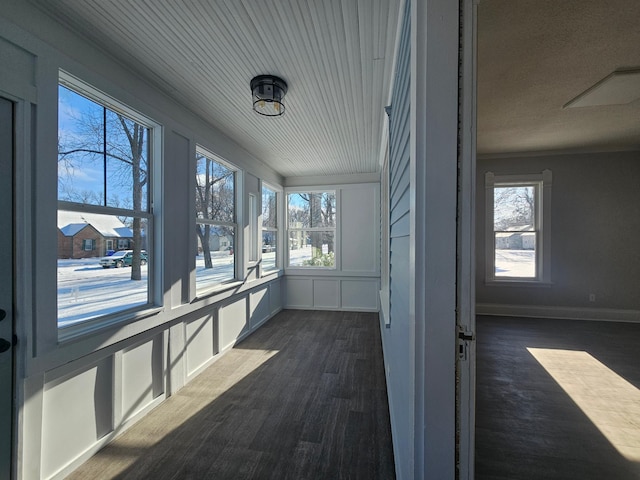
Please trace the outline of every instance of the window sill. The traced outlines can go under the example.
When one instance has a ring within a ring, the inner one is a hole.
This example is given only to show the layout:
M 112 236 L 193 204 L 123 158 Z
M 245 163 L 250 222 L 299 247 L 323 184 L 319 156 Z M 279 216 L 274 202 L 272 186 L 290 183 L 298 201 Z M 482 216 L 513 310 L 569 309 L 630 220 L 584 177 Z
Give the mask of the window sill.
M 232 290 L 236 290 L 244 284 L 244 282 L 240 280 L 234 280 L 226 283 L 216 285 L 196 295 L 196 296 L 191 303 L 194 303 L 217 294 L 223 293 Z
M 520 287 L 549 288 L 553 286 L 553 282 L 549 281 L 527 280 L 516 279 L 512 280 L 508 280 L 485 280 L 485 286 L 492 287 Z
M 263 271 L 260 278 L 264 279 L 271 276 L 278 276 L 282 271 L 282 269 L 271 269 L 273 270 Z
M 146 309 L 132 312 L 120 312 L 111 317 L 103 317 L 85 321 L 74 325 L 58 329 L 58 344 L 60 345 L 71 342 L 92 334 L 100 333 L 106 329 L 120 327 L 126 324 L 130 324 L 149 317 L 155 316 L 164 311 L 164 307 L 151 307 Z

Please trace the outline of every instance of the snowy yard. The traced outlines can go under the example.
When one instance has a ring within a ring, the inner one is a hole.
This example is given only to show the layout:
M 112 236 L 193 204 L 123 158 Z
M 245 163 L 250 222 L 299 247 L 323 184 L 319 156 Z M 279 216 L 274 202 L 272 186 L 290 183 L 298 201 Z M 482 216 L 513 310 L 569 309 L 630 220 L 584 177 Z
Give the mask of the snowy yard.
M 139 282 L 130 279 L 131 267 L 103 269 L 99 264 L 99 258 L 86 259 L 58 260 L 58 325 L 62 327 L 93 318 L 146 304 L 148 297 L 148 266 L 141 266 L 142 278 Z M 505 250 L 497 249 L 495 263 L 497 277 L 510 277 L 535 278 L 535 250 Z M 224 252 L 216 252 L 212 254 L 213 268 L 204 269 L 204 260 L 202 256 L 196 257 L 196 276 L 198 284 L 214 285 L 234 279 L 234 256 Z M 304 261 L 312 258 L 311 246 L 305 244 L 302 248 L 290 250 L 290 265 L 299 267 Z M 275 252 L 262 254 L 264 265 L 275 265 Z
M 131 280 L 131 267 L 103 269 L 99 264 L 100 257 L 85 259 L 58 259 L 57 279 L 58 317 L 58 325 L 62 327 L 100 316 L 147 304 L 148 294 L 148 265 L 141 267 L 142 278 L 139 282 Z M 226 252 L 214 252 L 212 256 L 213 268 L 207 270 L 204 266 L 204 256 L 196 256 L 196 277 L 199 284 L 213 285 L 234 279 L 234 256 Z M 275 265 L 275 252 L 262 254 L 265 265 Z
M 495 277 L 535 278 L 536 274 L 535 269 L 535 250 L 517 250 L 495 249 Z
M 132 270 L 128 267 L 105 269 L 99 265 L 99 257 L 86 259 L 58 260 L 58 325 L 62 327 L 84 320 L 129 308 L 147 303 L 147 266 L 141 267 L 142 273 L 142 280 L 133 282 L 130 278 Z

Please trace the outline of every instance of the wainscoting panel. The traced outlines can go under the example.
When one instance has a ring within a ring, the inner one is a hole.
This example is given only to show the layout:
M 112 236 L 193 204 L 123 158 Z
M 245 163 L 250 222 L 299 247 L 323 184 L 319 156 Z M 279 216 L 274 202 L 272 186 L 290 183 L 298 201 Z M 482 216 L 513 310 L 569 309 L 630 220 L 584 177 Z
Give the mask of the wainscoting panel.
M 200 318 L 185 323 L 185 341 L 186 361 L 187 375 L 191 375 L 211 359 L 216 352 L 214 342 L 214 315 L 212 310 L 212 312 Z
M 249 294 L 250 316 L 250 325 L 252 330 L 268 319 L 270 316 L 270 310 L 269 287 L 262 288 L 253 291 Z
M 139 412 L 150 405 L 157 397 L 164 393 L 163 357 L 163 335 L 159 334 L 150 340 L 126 350 L 122 353 L 122 417 L 124 422 Z
M 313 279 L 313 303 L 314 307 L 325 309 L 336 309 L 340 307 L 340 281 L 335 279 Z
M 314 277 L 289 276 L 284 279 L 285 291 L 285 308 L 294 309 L 339 310 L 378 312 L 378 297 L 380 286 L 379 277 Z
M 310 278 L 293 277 L 289 276 L 284 278 L 285 288 L 286 308 L 314 308 L 313 295 L 313 280 Z
M 46 377 L 43 398 L 42 448 L 41 471 L 43 479 L 52 476 L 85 451 L 87 447 L 93 445 L 102 437 L 112 431 L 113 393 L 114 379 L 113 356 L 109 356 L 83 369 L 51 380 Z
M 281 286 L 282 282 L 281 279 L 273 282 L 269 283 L 269 291 L 270 311 L 271 315 L 273 315 L 282 309 L 283 304 L 282 299 L 282 290 Z
M 247 297 L 244 297 L 234 302 L 219 308 L 219 321 L 220 341 L 221 351 L 233 346 L 237 340 L 249 333 L 250 329 L 249 320 L 247 316 Z
M 368 311 L 378 308 L 378 293 L 377 289 L 380 282 L 376 279 L 359 279 L 357 280 L 342 280 L 341 283 L 342 290 L 341 297 L 343 309 L 354 310 L 364 310 Z

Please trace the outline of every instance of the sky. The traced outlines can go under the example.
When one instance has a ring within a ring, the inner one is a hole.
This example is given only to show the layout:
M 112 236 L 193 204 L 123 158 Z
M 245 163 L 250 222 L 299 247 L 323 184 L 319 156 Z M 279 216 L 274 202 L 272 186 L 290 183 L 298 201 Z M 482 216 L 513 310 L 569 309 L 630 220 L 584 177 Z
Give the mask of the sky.
M 59 86 L 58 131 L 60 150 L 65 151 L 82 147 L 102 151 L 103 123 L 103 107 L 96 103 L 62 86 Z M 105 165 L 103 155 L 90 153 L 76 153 L 65 156 L 63 160 L 58 162 L 58 185 L 59 199 L 84 202 L 89 197 L 92 204 L 104 204 L 104 193 Z M 122 161 L 107 157 L 107 206 L 127 208 L 131 206 L 131 171 Z M 116 154 L 119 146 L 123 146 L 126 152 L 127 145 L 120 129 L 107 129 L 108 152 Z M 107 125 L 111 127 L 111 120 L 117 122 L 115 113 L 107 109 Z

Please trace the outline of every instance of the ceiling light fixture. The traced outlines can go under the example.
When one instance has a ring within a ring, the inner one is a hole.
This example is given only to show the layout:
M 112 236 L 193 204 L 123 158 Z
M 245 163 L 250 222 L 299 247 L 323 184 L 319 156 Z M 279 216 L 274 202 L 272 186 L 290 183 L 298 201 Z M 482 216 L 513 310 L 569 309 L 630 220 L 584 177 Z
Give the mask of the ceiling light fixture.
M 252 79 L 250 83 L 253 99 L 253 110 L 261 115 L 268 116 L 280 116 L 284 114 L 285 108 L 283 101 L 285 95 L 288 87 L 286 82 L 278 77 L 270 75 L 261 75 Z
M 564 105 L 563 108 L 621 105 L 632 103 L 640 98 L 640 69 L 635 68 L 615 71 Z

